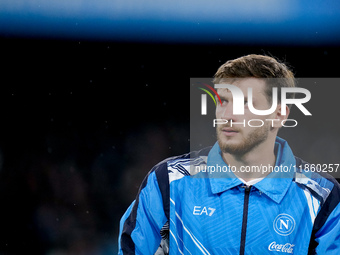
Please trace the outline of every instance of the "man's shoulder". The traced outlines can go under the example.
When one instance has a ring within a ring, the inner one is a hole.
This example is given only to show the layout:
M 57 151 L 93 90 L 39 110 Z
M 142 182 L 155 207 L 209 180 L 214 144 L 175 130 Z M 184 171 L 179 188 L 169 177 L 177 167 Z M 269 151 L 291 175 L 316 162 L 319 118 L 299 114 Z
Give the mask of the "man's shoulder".
M 175 180 L 181 179 L 185 176 L 190 175 L 190 170 L 189 172 L 190 165 L 194 160 L 197 165 L 197 161 L 204 162 L 203 158 L 207 156 L 211 148 L 210 146 L 205 148 L 197 151 L 193 151 L 188 153 L 172 157 L 167 158 L 155 165 L 151 170 L 149 174 L 153 173 L 156 177 L 159 190 L 162 197 L 164 211 L 167 218 L 169 219 L 170 203 L 169 204 L 170 192 L 170 183 Z
M 170 157 L 163 160 L 154 166 L 151 170 L 151 173 L 153 170 L 156 174 L 159 172 L 170 172 L 173 170 L 180 170 L 184 169 L 191 164 L 194 164 L 198 162 L 204 161 L 207 157 L 212 147 L 211 145 L 210 147 L 206 147 L 200 150 L 192 151 L 191 152 L 175 156 Z
M 301 185 L 309 190 L 318 197 L 321 202 L 326 202 L 327 198 L 339 200 L 340 202 L 340 186 L 337 180 L 333 176 L 322 169 L 320 167 L 310 163 L 298 157 L 295 157 L 296 161 L 296 168 L 297 170 L 294 181 L 300 185 Z
M 339 217 L 335 214 L 333 214 L 334 210 L 336 213 L 336 208 L 339 208 L 340 202 L 340 186 L 337 180 L 333 176 L 326 172 L 323 172 L 321 168 L 316 168 L 315 165 L 309 163 L 299 158 L 296 158 L 296 165 L 299 170 L 302 170 L 296 172 L 295 182 L 301 186 L 304 190 L 308 190 L 310 194 L 318 200 L 317 213 L 314 217 L 313 223 L 313 227 L 311 239 L 309 247 L 309 254 L 314 254 L 319 244 L 316 240 L 316 236 L 322 229 L 324 225 L 328 222 L 334 222 L 334 217 Z M 313 202 L 310 208 L 315 209 L 315 205 Z M 308 203 L 312 200 L 307 199 Z

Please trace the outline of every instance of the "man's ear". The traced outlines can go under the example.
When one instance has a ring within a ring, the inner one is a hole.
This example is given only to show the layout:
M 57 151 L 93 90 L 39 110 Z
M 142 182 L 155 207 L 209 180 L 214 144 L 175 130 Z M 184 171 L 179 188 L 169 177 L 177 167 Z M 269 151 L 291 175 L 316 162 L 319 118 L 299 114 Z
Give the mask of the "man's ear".
M 285 108 L 286 106 L 286 115 L 282 115 L 282 110 L 281 105 L 282 104 L 278 105 L 276 112 L 275 110 L 276 116 L 275 114 L 275 119 L 279 120 L 278 121 L 274 121 L 273 123 L 273 127 L 276 128 L 281 128 L 283 126 L 282 123 L 284 124 L 285 122 L 288 118 L 290 111 L 290 109 L 286 104 Z

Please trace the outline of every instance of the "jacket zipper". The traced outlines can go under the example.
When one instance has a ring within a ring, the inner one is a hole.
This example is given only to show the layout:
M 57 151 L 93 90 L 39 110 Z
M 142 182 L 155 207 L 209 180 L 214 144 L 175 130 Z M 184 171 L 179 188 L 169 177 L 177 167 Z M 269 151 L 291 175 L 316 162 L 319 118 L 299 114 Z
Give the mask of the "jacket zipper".
M 244 204 L 243 208 L 243 212 L 242 227 L 241 234 L 240 251 L 240 255 L 244 255 L 245 251 L 246 234 L 247 226 L 248 212 L 249 198 L 251 186 L 242 186 L 242 188 L 245 188 Z

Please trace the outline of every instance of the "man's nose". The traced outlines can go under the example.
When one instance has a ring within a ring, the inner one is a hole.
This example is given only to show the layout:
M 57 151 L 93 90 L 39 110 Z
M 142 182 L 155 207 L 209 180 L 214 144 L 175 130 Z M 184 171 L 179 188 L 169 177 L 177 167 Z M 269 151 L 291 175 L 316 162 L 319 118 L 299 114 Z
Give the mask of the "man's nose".
M 234 117 L 233 110 L 233 104 L 231 103 L 229 103 L 221 109 L 221 114 L 220 118 L 229 120 L 234 119 L 235 115 Z

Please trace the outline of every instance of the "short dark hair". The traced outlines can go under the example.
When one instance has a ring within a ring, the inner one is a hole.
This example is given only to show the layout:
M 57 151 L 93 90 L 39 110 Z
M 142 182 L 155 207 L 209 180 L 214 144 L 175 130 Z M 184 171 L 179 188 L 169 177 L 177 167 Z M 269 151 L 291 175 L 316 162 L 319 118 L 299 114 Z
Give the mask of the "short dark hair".
M 251 77 L 263 79 L 265 80 L 267 86 L 266 93 L 269 103 L 272 99 L 272 87 L 282 88 L 280 87 L 295 87 L 296 83 L 295 78 L 293 73 L 287 66 L 287 65 L 270 56 L 262 55 L 251 54 L 232 60 L 228 61 L 219 67 L 214 77 L 213 82 L 215 84 L 220 83 L 220 79 L 231 79 L 231 82 L 238 78 L 249 78 Z M 278 101 L 282 100 L 281 99 L 281 92 L 279 88 L 278 93 Z M 287 95 L 288 98 L 293 98 L 294 94 L 292 93 Z

